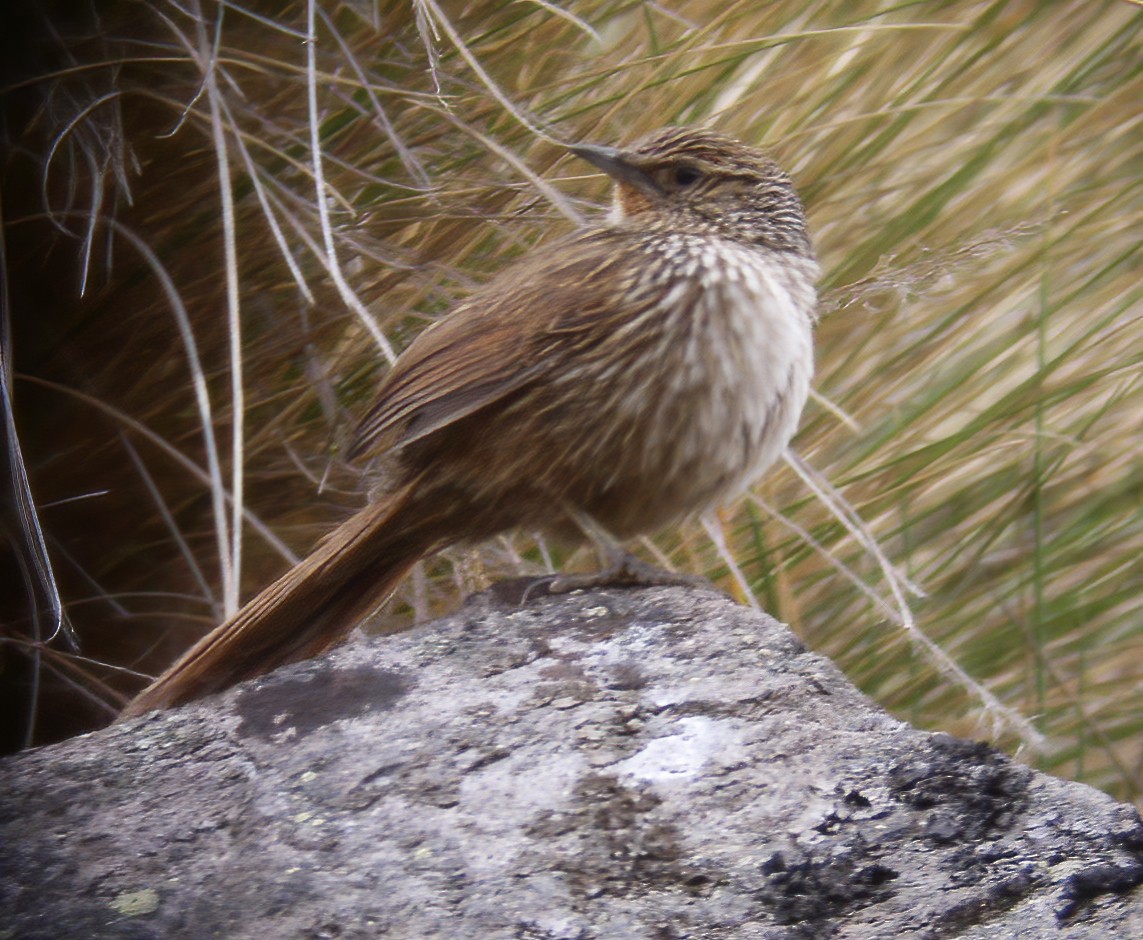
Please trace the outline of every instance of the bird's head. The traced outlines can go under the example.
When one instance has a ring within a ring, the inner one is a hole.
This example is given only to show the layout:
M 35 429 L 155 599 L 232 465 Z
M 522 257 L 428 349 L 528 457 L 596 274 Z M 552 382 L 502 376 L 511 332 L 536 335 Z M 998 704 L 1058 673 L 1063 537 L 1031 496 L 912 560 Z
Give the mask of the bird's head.
M 654 132 L 625 148 L 590 145 L 572 145 L 567 149 L 607 173 L 615 182 L 613 222 L 637 228 L 703 232 L 775 250 L 812 256 L 803 207 L 788 175 L 760 150 L 706 129 L 671 127 Z

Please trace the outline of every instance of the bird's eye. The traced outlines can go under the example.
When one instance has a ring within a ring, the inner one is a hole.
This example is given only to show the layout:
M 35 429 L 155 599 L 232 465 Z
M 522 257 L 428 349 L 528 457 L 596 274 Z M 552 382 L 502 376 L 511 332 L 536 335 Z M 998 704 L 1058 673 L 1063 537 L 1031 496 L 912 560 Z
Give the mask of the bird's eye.
M 696 168 L 685 166 L 681 166 L 674 169 L 672 176 L 672 180 L 676 186 L 682 188 L 690 186 L 700 179 L 701 174 Z

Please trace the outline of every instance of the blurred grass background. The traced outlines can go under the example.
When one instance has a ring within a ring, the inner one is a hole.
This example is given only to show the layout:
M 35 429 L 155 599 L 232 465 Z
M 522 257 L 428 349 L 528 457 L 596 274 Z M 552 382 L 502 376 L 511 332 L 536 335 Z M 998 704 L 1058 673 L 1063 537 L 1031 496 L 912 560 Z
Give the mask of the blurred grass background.
M 645 549 L 712 578 L 785 621 L 894 713 L 920 725 L 993 740 L 1041 767 L 1137 800 L 1143 786 L 1143 335 L 1141 286 L 1143 15 L 1134 3 L 482 2 L 150 3 L 122 0 L 92 5 L 14 3 L 6 12 L 3 199 L 6 348 L 20 452 L 9 442 L 10 468 L 26 467 L 46 548 L 81 654 L 54 640 L 50 602 L 17 501 L 8 499 L 0 587 L 5 748 L 51 740 L 107 722 L 125 696 L 297 557 L 365 498 L 367 482 L 338 455 L 388 355 L 512 258 L 599 212 L 607 181 L 563 153 L 553 140 L 618 143 L 665 124 L 705 124 L 769 148 L 800 184 L 823 268 L 817 392 L 794 448 L 858 513 L 892 564 L 927 594 L 908 600 L 918 628 L 1002 705 L 939 665 L 906 631 L 883 566 L 797 474 L 782 466 L 712 527 L 667 534 Z M 544 567 L 549 549 L 524 536 L 427 564 L 390 604 L 389 626 L 448 608 L 492 577 Z

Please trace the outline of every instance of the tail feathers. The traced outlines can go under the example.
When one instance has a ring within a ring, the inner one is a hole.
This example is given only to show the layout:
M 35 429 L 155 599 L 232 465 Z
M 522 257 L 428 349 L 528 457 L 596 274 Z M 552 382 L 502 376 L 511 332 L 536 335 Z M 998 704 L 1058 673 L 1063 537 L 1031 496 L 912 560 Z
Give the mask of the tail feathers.
M 361 619 L 379 606 L 418 560 L 449 542 L 440 512 L 424 512 L 414 483 L 356 514 L 327 536 L 312 554 L 255 597 L 233 617 L 208 634 L 126 706 L 119 718 L 133 717 L 155 709 L 171 707 L 219 691 L 288 663 L 309 658 L 340 641 Z

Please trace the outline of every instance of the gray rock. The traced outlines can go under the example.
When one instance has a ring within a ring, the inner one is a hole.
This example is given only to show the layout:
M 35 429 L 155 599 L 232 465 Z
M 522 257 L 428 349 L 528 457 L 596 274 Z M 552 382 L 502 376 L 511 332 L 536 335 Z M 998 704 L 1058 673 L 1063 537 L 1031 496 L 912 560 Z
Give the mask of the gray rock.
M 474 599 L 458 614 L 399 636 L 352 642 L 324 658 L 284 669 L 218 697 L 11 758 L 0 765 L 1 938 L 567 938 L 1143 938 L 1143 829 L 1137 812 L 1094 790 L 1033 772 L 986 746 L 915 730 L 872 705 L 827 661 L 806 651 L 784 627 L 710 592 L 663 588 L 593 592 L 540 600 L 523 608 L 489 593 Z

